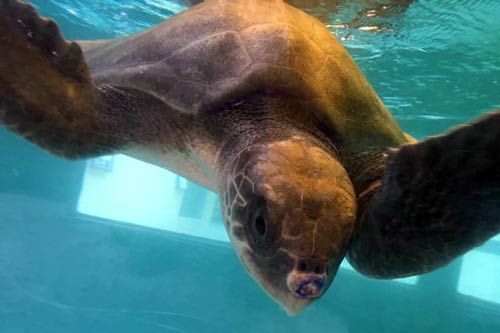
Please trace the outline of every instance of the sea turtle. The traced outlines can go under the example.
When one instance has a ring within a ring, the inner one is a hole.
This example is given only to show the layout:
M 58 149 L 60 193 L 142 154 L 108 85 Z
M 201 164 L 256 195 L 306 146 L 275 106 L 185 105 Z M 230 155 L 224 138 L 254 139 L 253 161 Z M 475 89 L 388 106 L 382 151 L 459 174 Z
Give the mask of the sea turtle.
M 494 112 L 475 123 L 418 143 L 402 131 L 342 45 L 319 21 L 279 0 L 216 0 L 198 5 L 145 32 L 117 40 L 74 43 L 63 40 L 55 21 L 40 18 L 32 6 L 16 0 L 0 0 L 0 122 L 24 138 L 58 156 L 74 159 L 121 152 L 174 171 L 219 193 L 227 232 L 244 266 L 266 291 L 290 313 L 297 313 L 326 291 L 345 255 L 360 273 L 379 278 L 393 278 L 423 273 L 444 265 L 499 232 L 500 195 L 500 112 Z

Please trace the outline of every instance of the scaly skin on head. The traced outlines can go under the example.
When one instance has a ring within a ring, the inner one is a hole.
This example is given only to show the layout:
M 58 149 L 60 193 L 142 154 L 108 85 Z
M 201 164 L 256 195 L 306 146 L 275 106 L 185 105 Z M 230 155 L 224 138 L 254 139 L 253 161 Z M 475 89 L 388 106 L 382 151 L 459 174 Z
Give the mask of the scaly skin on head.
M 247 270 L 273 298 L 283 306 L 289 314 L 296 314 L 325 292 L 332 281 L 344 256 L 354 228 L 356 212 L 356 202 L 354 190 L 348 175 L 335 153 L 306 131 L 301 131 L 282 122 L 282 130 L 278 137 L 266 137 L 266 126 L 272 126 L 272 115 L 268 114 L 267 120 L 260 123 L 261 128 L 251 129 L 253 142 L 245 134 L 242 145 L 233 144 L 228 152 L 222 152 L 227 161 L 220 163 L 219 176 L 220 197 L 227 231 L 242 262 Z

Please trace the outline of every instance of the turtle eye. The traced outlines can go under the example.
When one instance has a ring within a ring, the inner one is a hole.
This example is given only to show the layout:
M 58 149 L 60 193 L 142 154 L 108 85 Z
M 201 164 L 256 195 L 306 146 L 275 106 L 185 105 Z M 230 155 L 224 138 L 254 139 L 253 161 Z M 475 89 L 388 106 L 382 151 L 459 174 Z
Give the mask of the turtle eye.
M 267 222 L 265 218 L 260 214 L 258 214 L 254 219 L 254 229 L 257 235 L 261 238 L 265 237 L 267 233 Z
M 253 212 L 251 217 L 248 221 L 248 235 L 252 249 L 258 254 L 262 256 L 269 256 L 274 254 L 277 249 L 276 238 L 275 236 L 277 232 L 276 226 L 273 222 L 272 215 L 269 217 L 266 207 L 258 208 Z

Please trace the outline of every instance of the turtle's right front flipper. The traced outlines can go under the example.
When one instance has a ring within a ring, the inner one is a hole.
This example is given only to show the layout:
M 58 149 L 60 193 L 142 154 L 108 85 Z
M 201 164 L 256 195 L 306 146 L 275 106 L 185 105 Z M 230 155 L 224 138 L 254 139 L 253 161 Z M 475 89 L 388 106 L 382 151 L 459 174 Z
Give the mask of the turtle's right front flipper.
M 144 122 L 151 120 L 152 113 L 165 107 L 164 103 L 145 93 L 135 90 L 109 86 L 97 87 L 93 84 L 88 68 L 78 44 L 64 40 L 55 22 L 40 17 L 32 6 L 16 0 L 0 0 L 0 123 L 35 144 L 57 155 L 68 158 L 85 158 L 114 152 L 122 150 L 138 137 L 145 138 L 140 132 Z M 146 102 L 150 113 L 146 116 L 137 114 Z
M 447 264 L 460 255 L 483 243 L 500 232 L 500 110 L 496 110 L 479 120 L 443 135 L 429 138 L 419 143 L 406 145 L 389 153 L 381 183 L 359 219 L 359 224 L 348 253 L 348 260 L 362 273 L 379 278 L 394 278 L 426 273 Z

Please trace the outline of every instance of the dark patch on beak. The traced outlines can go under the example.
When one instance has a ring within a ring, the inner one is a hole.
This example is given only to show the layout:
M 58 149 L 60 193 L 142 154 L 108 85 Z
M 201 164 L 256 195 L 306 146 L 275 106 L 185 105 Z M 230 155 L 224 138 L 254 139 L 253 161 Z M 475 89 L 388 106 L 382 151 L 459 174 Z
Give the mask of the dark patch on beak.
M 287 284 L 288 288 L 293 295 L 299 298 L 316 298 L 322 295 L 326 283 L 325 280 L 326 276 L 323 274 L 310 274 L 293 271 L 288 274 L 287 279 Z
M 323 278 L 319 278 L 315 277 L 308 280 L 302 281 L 298 286 L 294 292 L 295 296 L 302 298 L 315 298 L 321 295 L 322 289 L 325 283 Z

